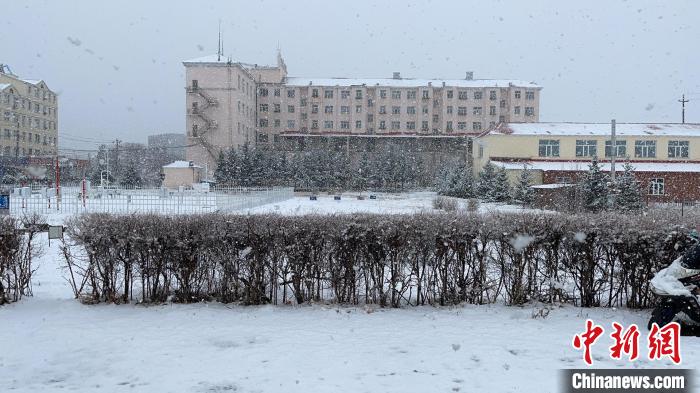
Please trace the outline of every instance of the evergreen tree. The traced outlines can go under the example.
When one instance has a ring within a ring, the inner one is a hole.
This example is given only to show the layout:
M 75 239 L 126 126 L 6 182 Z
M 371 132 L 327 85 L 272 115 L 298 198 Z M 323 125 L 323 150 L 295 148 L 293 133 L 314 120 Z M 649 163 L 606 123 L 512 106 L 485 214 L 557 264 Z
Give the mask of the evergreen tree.
M 485 164 L 480 172 L 476 188 L 476 196 L 479 198 L 490 201 L 494 194 L 495 187 L 494 182 L 497 176 L 497 169 L 490 161 Z
M 497 169 L 495 178 L 492 185 L 491 193 L 488 199 L 495 202 L 509 202 L 511 195 L 511 189 L 507 174 L 507 172 L 505 168 L 502 167 Z
M 515 201 L 523 204 L 528 205 L 532 203 L 534 199 L 534 191 L 531 187 L 532 183 L 532 176 L 531 172 L 526 165 L 524 165 L 517 182 L 514 188 L 513 197 Z
M 138 170 L 135 166 L 131 165 L 125 169 L 120 182 L 121 186 L 132 187 L 138 187 L 142 186 L 142 180 Z
M 443 195 L 464 198 L 469 198 L 473 197 L 475 193 L 474 186 L 474 180 L 471 167 L 465 164 L 450 163 L 439 168 L 436 181 L 436 189 L 439 195 Z
M 230 182 L 229 172 L 227 162 L 223 150 L 221 150 L 218 155 L 216 163 L 216 168 L 214 172 L 214 178 L 218 184 L 226 183 Z
M 603 173 L 600 168 L 598 163 L 597 158 L 593 158 L 592 162 L 589 166 L 589 169 L 580 183 L 580 187 L 583 199 L 584 208 L 590 211 L 597 212 L 607 209 L 609 205 L 609 192 L 607 183 L 608 181 L 608 176 Z
M 642 209 L 644 205 L 643 203 L 642 194 L 634 174 L 634 169 L 630 163 L 626 162 L 623 167 L 624 171 L 616 180 L 616 193 L 614 201 L 616 210 L 625 211 L 636 211 Z

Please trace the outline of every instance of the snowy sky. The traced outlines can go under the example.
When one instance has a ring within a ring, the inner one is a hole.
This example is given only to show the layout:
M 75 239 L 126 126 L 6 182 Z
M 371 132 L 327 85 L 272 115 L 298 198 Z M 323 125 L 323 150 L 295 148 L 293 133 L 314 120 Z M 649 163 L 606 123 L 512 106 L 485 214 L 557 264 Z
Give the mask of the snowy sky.
M 700 1 L 513 1 L 356 1 L 348 2 L 264 0 L 260 1 L 57 1 L 4 1 L 0 18 L 0 63 L 8 63 L 14 72 L 24 78 L 40 78 L 61 95 L 59 112 L 61 148 L 90 149 L 117 138 L 137 142 L 145 141 L 147 135 L 160 132 L 184 132 L 184 69 L 181 60 L 216 53 L 218 21 L 222 22 L 225 52 L 236 60 L 261 64 L 274 62 L 276 46 L 280 45 L 291 76 L 322 77 L 390 77 L 394 70 L 406 77 L 462 78 L 466 71 L 474 71 L 476 78 L 504 78 L 534 81 L 542 85 L 541 121 L 577 121 L 680 122 L 680 94 L 692 99 L 686 106 L 686 122 L 700 122 L 700 52 L 696 48 L 700 25 L 692 20 L 700 14 Z

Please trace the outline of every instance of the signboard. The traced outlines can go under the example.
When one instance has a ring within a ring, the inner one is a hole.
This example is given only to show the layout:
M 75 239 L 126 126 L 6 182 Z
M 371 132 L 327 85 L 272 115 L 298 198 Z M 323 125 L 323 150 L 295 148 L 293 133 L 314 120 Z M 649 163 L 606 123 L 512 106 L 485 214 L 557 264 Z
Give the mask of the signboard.
M 49 226 L 48 231 L 48 235 L 49 239 L 59 239 L 63 238 L 63 226 Z
M 0 215 L 9 215 L 10 203 L 10 196 L 6 194 L 0 194 Z

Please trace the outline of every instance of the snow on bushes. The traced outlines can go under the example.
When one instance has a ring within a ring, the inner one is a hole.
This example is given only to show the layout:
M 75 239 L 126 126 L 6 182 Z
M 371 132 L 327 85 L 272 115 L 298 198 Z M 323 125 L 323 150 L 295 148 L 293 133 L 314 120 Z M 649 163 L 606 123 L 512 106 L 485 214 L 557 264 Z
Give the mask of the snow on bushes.
M 678 257 L 690 243 L 679 220 L 667 217 L 618 215 L 568 215 L 434 213 L 414 215 L 372 215 L 366 214 L 319 216 L 243 215 L 199 215 L 170 217 L 153 215 L 114 216 L 103 214 L 83 215 L 67 222 L 70 239 L 63 248 L 76 296 L 88 302 L 189 302 L 212 300 L 245 304 L 327 302 L 346 304 L 376 304 L 381 306 L 479 304 L 501 301 L 511 305 L 533 301 L 566 302 L 586 307 L 609 306 L 649 307 L 653 301 L 648 282 L 655 272 Z
M 23 297 L 31 295 L 31 278 L 35 269 L 32 265 L 33 257 L 38 256 L 40 251 L 34 241 L 38 232 L 41 219 L 37 216 L 27 216 L 21 220 L 8 216 L 0 217 L 0 305 L 17 301 Z

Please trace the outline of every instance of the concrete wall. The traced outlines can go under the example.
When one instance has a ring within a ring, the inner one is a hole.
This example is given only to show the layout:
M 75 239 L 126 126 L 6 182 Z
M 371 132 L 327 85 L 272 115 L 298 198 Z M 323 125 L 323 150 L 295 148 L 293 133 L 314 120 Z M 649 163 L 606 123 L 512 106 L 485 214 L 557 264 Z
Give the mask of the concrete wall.
M 202 168 L 194 167 L 186 167 L 182 168 L 163 168 L 163 172 L 165 175 L 162 185 L 167 188 L 177 188 L 180 186 L 191 187 L 193 183 L 199 183 L 202 178 Z

